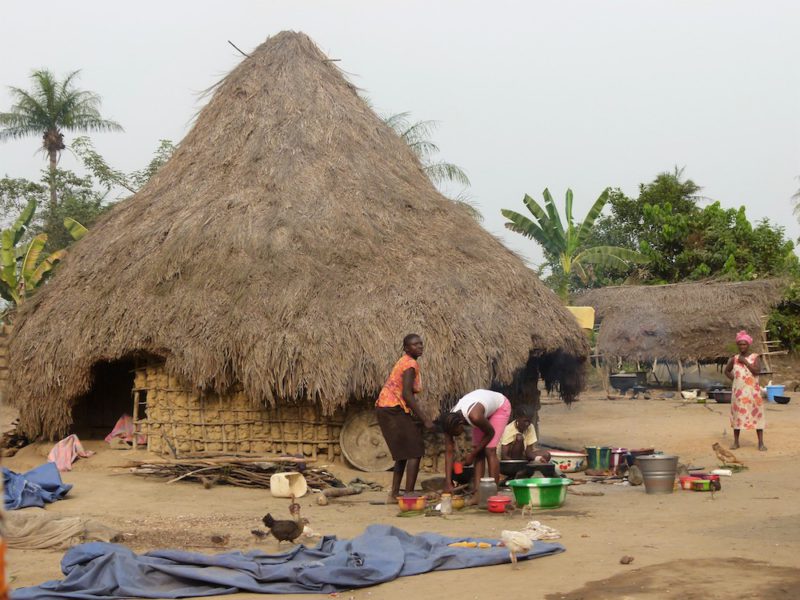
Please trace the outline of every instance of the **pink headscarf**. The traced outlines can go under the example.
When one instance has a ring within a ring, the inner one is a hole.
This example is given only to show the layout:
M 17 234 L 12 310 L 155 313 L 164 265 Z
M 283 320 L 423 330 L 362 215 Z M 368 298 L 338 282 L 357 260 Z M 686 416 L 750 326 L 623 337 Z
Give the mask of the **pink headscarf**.
M 736 342 L 737 344 L 742 341 L 743 341 L 747 342 L 750 346 L 753 342 L 753 340 L 751 336 L 744 330 L 743 330 L 739 332 L 738 333 L 736 337 Z

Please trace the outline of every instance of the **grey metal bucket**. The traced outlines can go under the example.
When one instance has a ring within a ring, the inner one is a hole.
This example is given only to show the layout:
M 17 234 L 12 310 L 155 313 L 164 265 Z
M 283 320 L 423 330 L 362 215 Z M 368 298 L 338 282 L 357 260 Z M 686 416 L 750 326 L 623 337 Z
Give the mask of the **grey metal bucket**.
M 653 454 L 635 457 L 635 463 L 641 470 L 643 477 L 645 489 L 647 494 L 668 494 L 673 492 L 677 470 L 678 456 Z

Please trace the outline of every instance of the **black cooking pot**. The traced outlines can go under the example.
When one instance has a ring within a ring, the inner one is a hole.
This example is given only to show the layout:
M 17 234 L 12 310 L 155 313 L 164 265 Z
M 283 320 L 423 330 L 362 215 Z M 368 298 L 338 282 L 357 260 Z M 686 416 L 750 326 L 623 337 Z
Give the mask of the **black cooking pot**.
M 640 376 L 635 373 L 619 373 L 610 375 L 609 379 L 612 387 L 623 393 L 637 385 L 640 385 Z
M 709 392 L 709 397 L 719 403 L 727 404 L 731 403 L 732 397 L 732 391 L 724 389 L 716 389 Z

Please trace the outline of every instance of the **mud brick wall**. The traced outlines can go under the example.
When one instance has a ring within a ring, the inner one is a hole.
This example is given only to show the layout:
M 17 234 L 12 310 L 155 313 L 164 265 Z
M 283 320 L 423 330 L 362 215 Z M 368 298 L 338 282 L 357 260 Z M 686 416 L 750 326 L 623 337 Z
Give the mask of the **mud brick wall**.
M 168 376 L 161 364 L 152 364 L 136 369 L 134 381 L 134 402 L 139 404 L 136 416 L 137 429 L 147 435 L 147 449 L 160 454 L 171 454 L 171 445 L 178 454 L 207 452 L 256 453 L 279 453 L 302 454 L 308 457 L 330 462 L 342 460 L 339 436 L 346 417 L 351 412 L 372 409 L 366 404 L 340 411 L 330 416 L 324 416 L 318 404 L 287 404 L 271 408 L 254 405 L 241 391 L 222 395 L 200 393 L 187 387 L 174 377 Z M 422 469 L 427 472 L 444 472 L 444 443 L 442 434 L 427 433 L 425 437 L 426 454 L 422 461 Z M 466 453 L 470 446 L 467 435 L 459 443 Z

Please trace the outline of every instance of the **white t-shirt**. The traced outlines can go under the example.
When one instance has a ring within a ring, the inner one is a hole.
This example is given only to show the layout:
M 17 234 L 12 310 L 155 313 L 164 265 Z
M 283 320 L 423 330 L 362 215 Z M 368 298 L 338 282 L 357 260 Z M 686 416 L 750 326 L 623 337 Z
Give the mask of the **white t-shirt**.
M 497 411 L 506 399 L 504 395 L 500 393 L 483 389 L 477 389 L 467 394 L 460 399 L 450 412 L 461 412 L 470 424 L 474 425 L 469 418 L 469 411 L 477 404 L 483 404 L 485 411 L 485 416 L 487 419 Z

